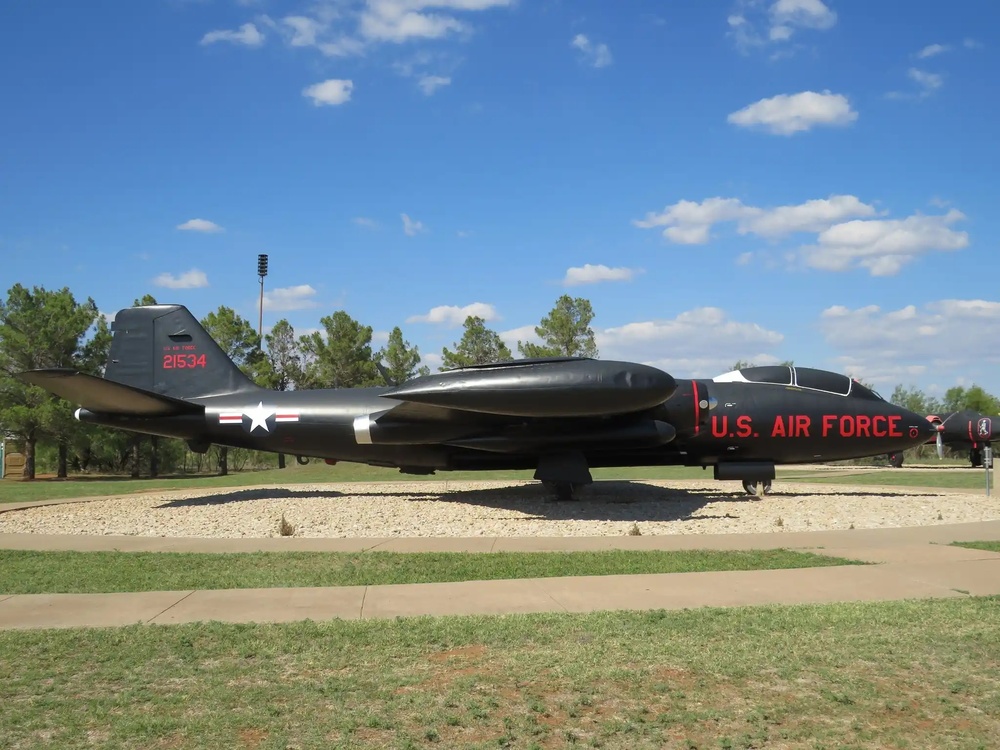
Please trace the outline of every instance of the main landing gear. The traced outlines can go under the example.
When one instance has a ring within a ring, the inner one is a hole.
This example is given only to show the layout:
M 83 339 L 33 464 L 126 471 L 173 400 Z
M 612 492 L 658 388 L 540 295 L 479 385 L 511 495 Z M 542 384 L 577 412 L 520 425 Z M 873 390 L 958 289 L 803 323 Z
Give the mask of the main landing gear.
M 970 452 L 970 464 L 975 468 L 982 467 L 984 463 L 983 450 L 979 448 L 973 448 Z M 992 469 L 993 460 L 991 455 L 989 463 L 991 464 L 987 468 Z
M 554 493 L 557 501 L 566 501 L 573 500 L 579 491 L 585 486 L 593 482 L 585 456 L 579 452 L 569 452 L 558 454 L 551 454 L 540 457 L 534 476 L 535 480 L 540 480 L 545 488 Z
M 750 495 L 758 495 L 758 489 L 759 485 L 757 481 L 753 480 L 743 480 L 742 485 L 746 493 Z M 772 486 L 771 480 L 763 480 L 760 486 L 761 492 L 764 495 L 770 495 Z

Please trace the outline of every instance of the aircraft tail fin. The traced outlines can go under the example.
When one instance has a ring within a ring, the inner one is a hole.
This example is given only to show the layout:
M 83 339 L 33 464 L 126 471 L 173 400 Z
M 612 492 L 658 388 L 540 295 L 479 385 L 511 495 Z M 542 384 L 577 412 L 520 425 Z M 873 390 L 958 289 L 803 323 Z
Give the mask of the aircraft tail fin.
M 117 313 L 112 328 L 114 335 L 104 376 L 109 380 L 146 391 L 178 399 L 185 399 L 257 390 L 257 386 L 245 376 L 190 312 L 183 305 L 152 305 L 122 309 Z

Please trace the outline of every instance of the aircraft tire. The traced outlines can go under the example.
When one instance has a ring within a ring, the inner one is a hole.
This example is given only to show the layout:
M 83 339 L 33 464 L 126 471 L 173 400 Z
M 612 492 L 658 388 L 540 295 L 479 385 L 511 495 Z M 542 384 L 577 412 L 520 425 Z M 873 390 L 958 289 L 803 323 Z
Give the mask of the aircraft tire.
M 742 485 L 747 494 L 756 496 L 758 483 L 753 480 L 743 480 Z M 764 480 L 763 485 L 763 494 L 767 495 L 771 494 L 772 483 L 771 480 Z
M 550 481 L 544 481 L 543 486 L 555 496 L 554 499 L 558 501 L 570 501 L 578 499 L 576 494 L 582 489 L 583 485 L 568 482 Z
M 902 468 L 904 460 L 904 456 L 902 452 L 897 452 L 888 454 L 888 461 L 890 466 L 894 468 Z

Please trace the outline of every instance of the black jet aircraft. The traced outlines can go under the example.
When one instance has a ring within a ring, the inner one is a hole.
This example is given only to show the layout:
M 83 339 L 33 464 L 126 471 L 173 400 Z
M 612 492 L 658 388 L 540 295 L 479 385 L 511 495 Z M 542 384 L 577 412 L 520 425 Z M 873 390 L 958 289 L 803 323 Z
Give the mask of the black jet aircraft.
M 942 459 L 945 446 L 954 449 L 968 451 L 969 460 L 972 467 L 981 467 L 984 463 L 984 448 L 988 446 L 992 449 L 991 443 L 993 439 L 1000 438 L 1000 417 L 981 414 L 973 410 L 962 410 L 938 415 L 927 415 L 926 419 L 935 427 L 937 434 L 930 442 L 936 443 L 937 456 Z M 888 454 L 889 464 L 897 468 L 902 467 L 904 459 L 902 450 Z M 992 468 L 992 458 L 988 468 Z
M 712 379 L 676 379 L 657 368 L 635 363 L 578 358 L 521 360 L 445 371 L 386 387 L 276 391 L 259 387 L 244 376 L 183 305 L 155 305 L 120 310 L 112 326 L 113 340 L 103 378 L 59 368 L 23 372 L 19 378 L 76 404 L 79 421 L 185 440 L 192 450 L 205 451 L 213 444 L 388 467 L 418 475 L 443 470 L 527 469 L 565 500 L 577 487 L 592 482 L 592 467 L 679 465 L 712 467 L 715 479 L 741 481 L 750 494 L 772 482 L 776 465 L 874 456 L 922 444 L 937 434 L 928 419 L 892 404 L 845 375 L 802 367 L 750 367 Z

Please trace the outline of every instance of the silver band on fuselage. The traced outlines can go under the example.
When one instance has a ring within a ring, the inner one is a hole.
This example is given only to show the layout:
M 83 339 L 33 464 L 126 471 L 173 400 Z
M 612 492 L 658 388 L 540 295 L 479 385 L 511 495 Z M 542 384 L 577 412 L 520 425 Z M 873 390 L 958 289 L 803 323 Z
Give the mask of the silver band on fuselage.
M 353 426 L 356 442 L 360 444 L 368 445 L 372 444 L 371 430 L 372 422 L 368 414 L 356 417 L 353 422 Z

